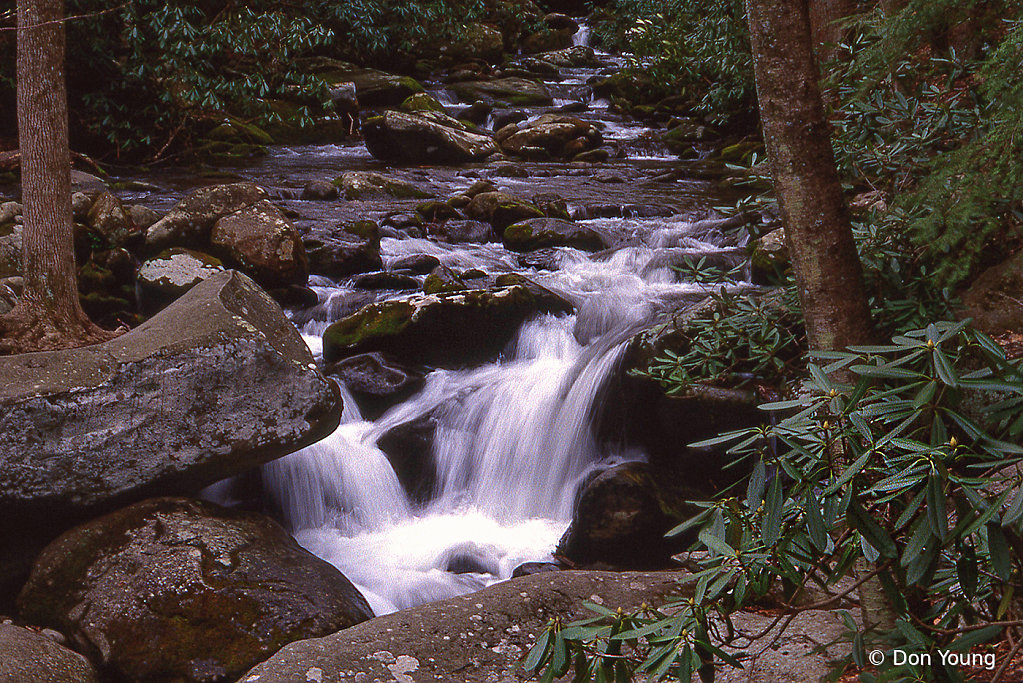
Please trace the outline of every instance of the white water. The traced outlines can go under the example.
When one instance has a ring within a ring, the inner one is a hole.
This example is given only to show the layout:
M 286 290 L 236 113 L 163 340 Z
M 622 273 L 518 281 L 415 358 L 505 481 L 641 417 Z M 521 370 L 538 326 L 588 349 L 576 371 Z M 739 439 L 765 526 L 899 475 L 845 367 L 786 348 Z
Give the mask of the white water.
M 701 224 L 678 219 L 598 219 L 587 224 L 630 244 L 598 259 L 572 249 L 560 248 L 560 270 L 528 275 L 578 305 L 576 315 L 541 315 L 525 323 L 500 360 L 470 370 L 433 370 L 421 392 L 372 423 L 363 420 L 352 397 L 346 395 L 342 427 L 323 441 L 264 467 L 264 480 L 301 544 L 335 565 L 364 592 L 377 614 L 469 592 L 508 577 L 521 562 L 547 560 L 569 522 L 579 485 L 594 469 L 637 457 L 595 441 L 591 427 L 593 409 L 614 398 L 602 394 L 633 330 L 660 309 L 700 290 L 695 284 L 677 282 L 668 254 L 684 246 L 687 252 L 716 251 L 715 243 L 691 232 Z M 438 422 L 433 455 L 438 477 L 433 499 L 418 507 L 408 499 L 384 454 L 375 445 L 382 434 L 396 426 L 429 414 Z M 385 263 L 408 254 L 429 253 L 456 269 L 481 268 L 492 273 L 520 270 L 516 256 L 499 245 L 447 245 L 420 239 L 383 239 L 382 248 Z M 310 283 L 324 302 L 352 291 L 320 277 Z M 324 322 L 311 322 L 302 330 L 313 353 L 319 356 Z M 455 562 L 465 573 L 446 571 Z

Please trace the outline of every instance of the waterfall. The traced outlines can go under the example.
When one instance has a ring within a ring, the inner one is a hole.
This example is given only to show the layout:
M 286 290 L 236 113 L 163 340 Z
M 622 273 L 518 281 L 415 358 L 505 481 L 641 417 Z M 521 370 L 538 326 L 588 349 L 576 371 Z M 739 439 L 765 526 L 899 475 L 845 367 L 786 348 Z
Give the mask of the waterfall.
M 573 46 L 590 46 L 591 31 L 591 27 L 586 24 L 580 22 L 578 30 L 572 35 L 572 42 Z

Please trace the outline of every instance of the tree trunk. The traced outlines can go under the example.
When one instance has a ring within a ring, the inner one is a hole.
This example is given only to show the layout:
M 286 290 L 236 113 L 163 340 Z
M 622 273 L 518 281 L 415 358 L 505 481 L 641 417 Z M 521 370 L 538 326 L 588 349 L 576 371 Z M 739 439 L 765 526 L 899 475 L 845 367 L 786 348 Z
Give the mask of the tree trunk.
M 840 25 L 840 21 L 849 16 L 853 11 L 853 5 L 852 0 L 810 0 L 810 21 L 811 31 L 820 62 L 824 63 L 835 57 L 837 51 L 836 46 L 842 42 L 845 37 L 845 32 Z
M 851 344 L 865 343 L 873 336 L 861 267 L 852 234 L 825 119 L 811 37 L 806 0 L 748 0 L 747 4 L 759 104 L 766 146 L 773 168 L 773 176 L 812 350 L 841 349 Z
M 17 102 L 24 228 L 22 238 L 22 270 L 24 277 L 24 291 L 16 307 L 0 319 L 0 354 L 73 347 L 105 340 L 114 335 L 93 324 L 82 310 L 79 299 L 74 252 L 66 91 L 64 72 L 65 32 L 63 17 L 63 0 L 26 0 L 18 3 L 17 74 Z
M 746 0 L 759 104 L 766 146 L 772 164 L 774 185 L 785 229 L 811 350 L 840 350 L 849 345 L 871 343 L 873 332 L 861 267 L 839 179 L 823 109 L 807 0 Z M 864 624 L 890 631 L 896 624 L 877 577 L 860 587 Z M 856 573 L 865 573 L 868 567 L 862 562 Z

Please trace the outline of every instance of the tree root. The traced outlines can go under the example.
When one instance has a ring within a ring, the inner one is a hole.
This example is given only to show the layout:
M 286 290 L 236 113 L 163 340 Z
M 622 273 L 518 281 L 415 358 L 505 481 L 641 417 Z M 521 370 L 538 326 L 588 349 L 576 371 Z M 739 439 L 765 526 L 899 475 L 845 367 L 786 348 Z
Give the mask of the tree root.
M 41 351 L 49 351 L 74 348 L 106 342 L 126 332 L 127 328 L 122 327 L 115 330 L 106 330 L 96 325 L 83 314 L 71 324 L 61 324 L 48 316 L 44 310 L 20 302 L 17 306 L 9 312 L 0 316 L 0 356 Z

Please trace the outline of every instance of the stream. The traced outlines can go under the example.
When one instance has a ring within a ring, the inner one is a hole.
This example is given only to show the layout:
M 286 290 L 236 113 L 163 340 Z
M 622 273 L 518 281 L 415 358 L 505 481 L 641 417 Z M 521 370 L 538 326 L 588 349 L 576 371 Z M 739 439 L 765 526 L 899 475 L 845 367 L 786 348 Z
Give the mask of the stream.
M 451 167 L 399 167 L 375 160 L 360 141 L 342 145 L 272 147 L 269 156 L 222 170 L 270 189 L 276 202 L 292 213 L 295 226 L 365 217 L 378 220 L 393 211 L 413 211 L 415 200 L 311 201 L 295 199 L 308 181 L 333 178 L 349 170 L 367 170 L 406 180 L 443 198 L 463 191 L 483 177 L 503 191 L 522 197 L 554 192 L 564 197 L 573 213 L 587 206 L 619 207 L 616 217 L 582 220 L 616 246 L 598 254 L 557 247 L 554 271 L 527 267 L 500 243 L 450 244 L 414 237 L 384 237 L 380 243 L 384 266 L 408 255 L 429 254 L 456 270 L 478 268 L 491 275 L 519 272 L 574 303 L 576 314 L 541 315 L 526 322 L 497 361 L 464 370 L 432 370 L 420 392 L 372 421 L 363 418 L 354 399 L 342 388 L 345 405 L 341 426 L 325 440 L 263 467 L 264 488 L 301 544 L 340 569 L 364 593 L 377 615 L 477 590 L 508 577 L 521 563 L 551 561 L 555 545 L 569 524 L 580 485 L 594 472 L 645 454 L 595 439 L 592 423 L 601 405 L 617 400 L 605 390 L 630 338 L 665 312 L 704 293 L 700 283 L 681 281 L 673 265 L 712 254 L 737 264 L 743 260 L 742 244 L 728 243 L 706 220 L 721 197 L 708 181 L 664 176 L 683 167 L 683 161 L 648 141 L 649 126 L 610 112 L 606 101 L 592 101 L 587 81 L 620 65 L 614 56 L 597 53 L 607 67 L 562 70 L 563 81 L 547 83 L 555 99 L 555 106 L 524 109 L 530 119 L 574 102 L 586 102 L 587 110 L 571 115 L 597 123 L 624 156 L 601 164 L 517 163 L 527 177 L 506 177 L 486 163 Z M 430 415 L 438 422 L 432 455 L 438 475 L 433 495 L 426 503 L 408 497 L 377 442 L 389 429 Z M 355 290 L 351 281 L 312 276 L 309 283 L 321 302 L 311 311 L 290 311 L 314 355 L 320 360 L 324 328 L 359 304 L 404 296 L 408 292 Z M 120 192 L 123 199 L 164 211 L 202 180 L 177 169 L 148 173 L 145 187 Z M 453 113 L 462 106 L 437 82 L 427 89 Z M 222 500 L 227 492 L 216 488 L 207 495 Z

